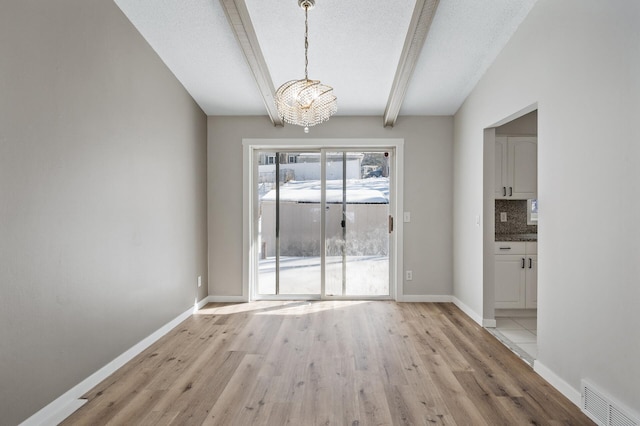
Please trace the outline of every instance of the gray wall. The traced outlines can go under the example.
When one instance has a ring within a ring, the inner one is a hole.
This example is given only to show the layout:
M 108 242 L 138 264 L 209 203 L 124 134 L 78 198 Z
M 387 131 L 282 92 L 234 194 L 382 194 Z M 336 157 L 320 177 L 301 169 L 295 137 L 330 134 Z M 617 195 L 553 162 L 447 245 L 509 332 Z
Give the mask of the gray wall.
M 194 304 L 195 299 L 206 296 L 206 117 L 111 0 L 76 0 L 40 1 L 2 0 L 0 8 L 0 425 L 19 423 Z M 197 295 L 196 276 L 203 275 L 204 285 Z
M 594 0 L 538 0 L 531 12 L 455 116 L 455 162 L 454 283 L 455 296 L 483 316 L 482 279 L 482 229 L 475 226 L 473 219 L 483 207 L 483 129 L 533 104 L 538 104 L 538 197 L 540 201 L 539 232 L 538 357 L 536 368 L 579 400 L 580 379 L 586 379 L 620 402 L 640 413 L 640 333 L 638 307 L 640 300 L 640 221 L 640 166 L 640 127 L 636 124 L 640 111 L 640 25 L 640 2 L 629 0 L 598 1 Z
M 537 110 L 535 110 L 496 128 L 495 131 L 496 135 L 507 135 L 512 136 L 519 135 L 532 136 L 537 135 L 537 121 L 538 115 Z
M 334 117 L 326 123 L 311 129 L 309 134 L 303 133 L 302 128 L 295 126 L 276 128 L 264 117 L 208 117 L 209 266 L 211 275 L 209 294 L 215 296 L 237 296 L 242 294 L 242 214 L 242 181 L 243 173 L 242 138 L 404 138 L 404 210 L 411 212 L 411 223 L 404 224 L 404 269 L 413 269 L 414 280 L 404 283 L 405 294 L 430 295 L 452 295 L 452 159 L 453 117 L 401 117 L 394 128 L 383 128 L 381 117 Z

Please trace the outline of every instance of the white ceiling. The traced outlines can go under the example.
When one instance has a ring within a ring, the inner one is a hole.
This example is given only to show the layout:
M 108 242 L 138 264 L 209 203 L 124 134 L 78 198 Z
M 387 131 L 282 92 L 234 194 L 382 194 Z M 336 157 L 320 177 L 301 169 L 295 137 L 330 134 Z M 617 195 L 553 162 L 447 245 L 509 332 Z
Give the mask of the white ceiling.
M 263 99 L 218 0 L 114 0 L 207 115 L 266 115 Z M 370 0 L 366 2 L 342 0 L 317 0 L 315 8 L 309 12 L 309 77 L 333 86 L 338 99 L 338 115 L 383 115 L 415 4 L 408 0 Z M 537 0 L 441 0 L 408 88 L 400 115 L 450 115 L 454 114 L 530 10 Z M 297 5 L 297 0 L 246 0 L 247 7 L 275 88 L 286 81 L 304 77 L 304 13 Z

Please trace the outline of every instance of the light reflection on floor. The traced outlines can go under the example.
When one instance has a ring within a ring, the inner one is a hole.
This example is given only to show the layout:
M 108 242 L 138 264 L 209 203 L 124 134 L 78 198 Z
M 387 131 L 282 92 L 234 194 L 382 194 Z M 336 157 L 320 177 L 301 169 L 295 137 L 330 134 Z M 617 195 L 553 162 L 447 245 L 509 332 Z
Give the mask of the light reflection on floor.
M 345 295 L 362 296 L 383 296 L 389 294 L 389 256 L 348 256 L 346 264 L 346 288 Z M 300 294 L 307 295 L 320 294 L 321 282 L 321 272 L 320 257 L 280 257 L 280 295 L 295 295 Z M 342 258 L 338 256 L 327 257 L 326 278 L 326 293 L 330 295 L 342 295 Z M 266 295 L 275 294 L 275 257 L 259 261 L 258 289 L 260 294 Z

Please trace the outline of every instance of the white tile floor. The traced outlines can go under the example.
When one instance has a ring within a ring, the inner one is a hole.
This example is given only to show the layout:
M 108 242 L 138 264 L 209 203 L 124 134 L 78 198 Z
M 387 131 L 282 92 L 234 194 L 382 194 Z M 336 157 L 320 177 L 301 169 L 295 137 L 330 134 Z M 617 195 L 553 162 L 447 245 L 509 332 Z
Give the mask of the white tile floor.
M 496 319 L 496 329 L 505 337 L 515 345 L 532 357 L 533 359 L 537 359 L 537 318 L 533 317 L 502 317 Z

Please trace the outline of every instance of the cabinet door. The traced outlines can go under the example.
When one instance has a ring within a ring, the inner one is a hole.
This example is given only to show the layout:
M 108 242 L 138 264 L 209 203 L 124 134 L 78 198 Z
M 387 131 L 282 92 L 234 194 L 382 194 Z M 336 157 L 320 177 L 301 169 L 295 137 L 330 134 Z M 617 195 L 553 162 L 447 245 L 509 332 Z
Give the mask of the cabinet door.
M 529 309 L 537 308 L 537 271 L 538 267 L 537 262 L 537 255 L 528 255 L 526 261 L 526 279 L 525 302 L 525 307 Z
M 507 193 L 511 199 L 526 199 L 537 198 L 537 139 L 533 137 L 513 137 L 508 139 L 508 167 L 507 167 L 509 187 Z
M 498 199 L 506 198 L 508 186 L 507 179 L 508 179 L 507 168 L 508 154 L 507 141 L 507 137 L 496 137 L 495 148 L 495 171 L 494 186 L 495 198 Z
M 525 281 L 526 277 L 525 268 L 523 268 L 523 262 L 526 256 L 514 255 L 495 255 L 495 308 L 500 309 L 516 309 L 525 307 Z

